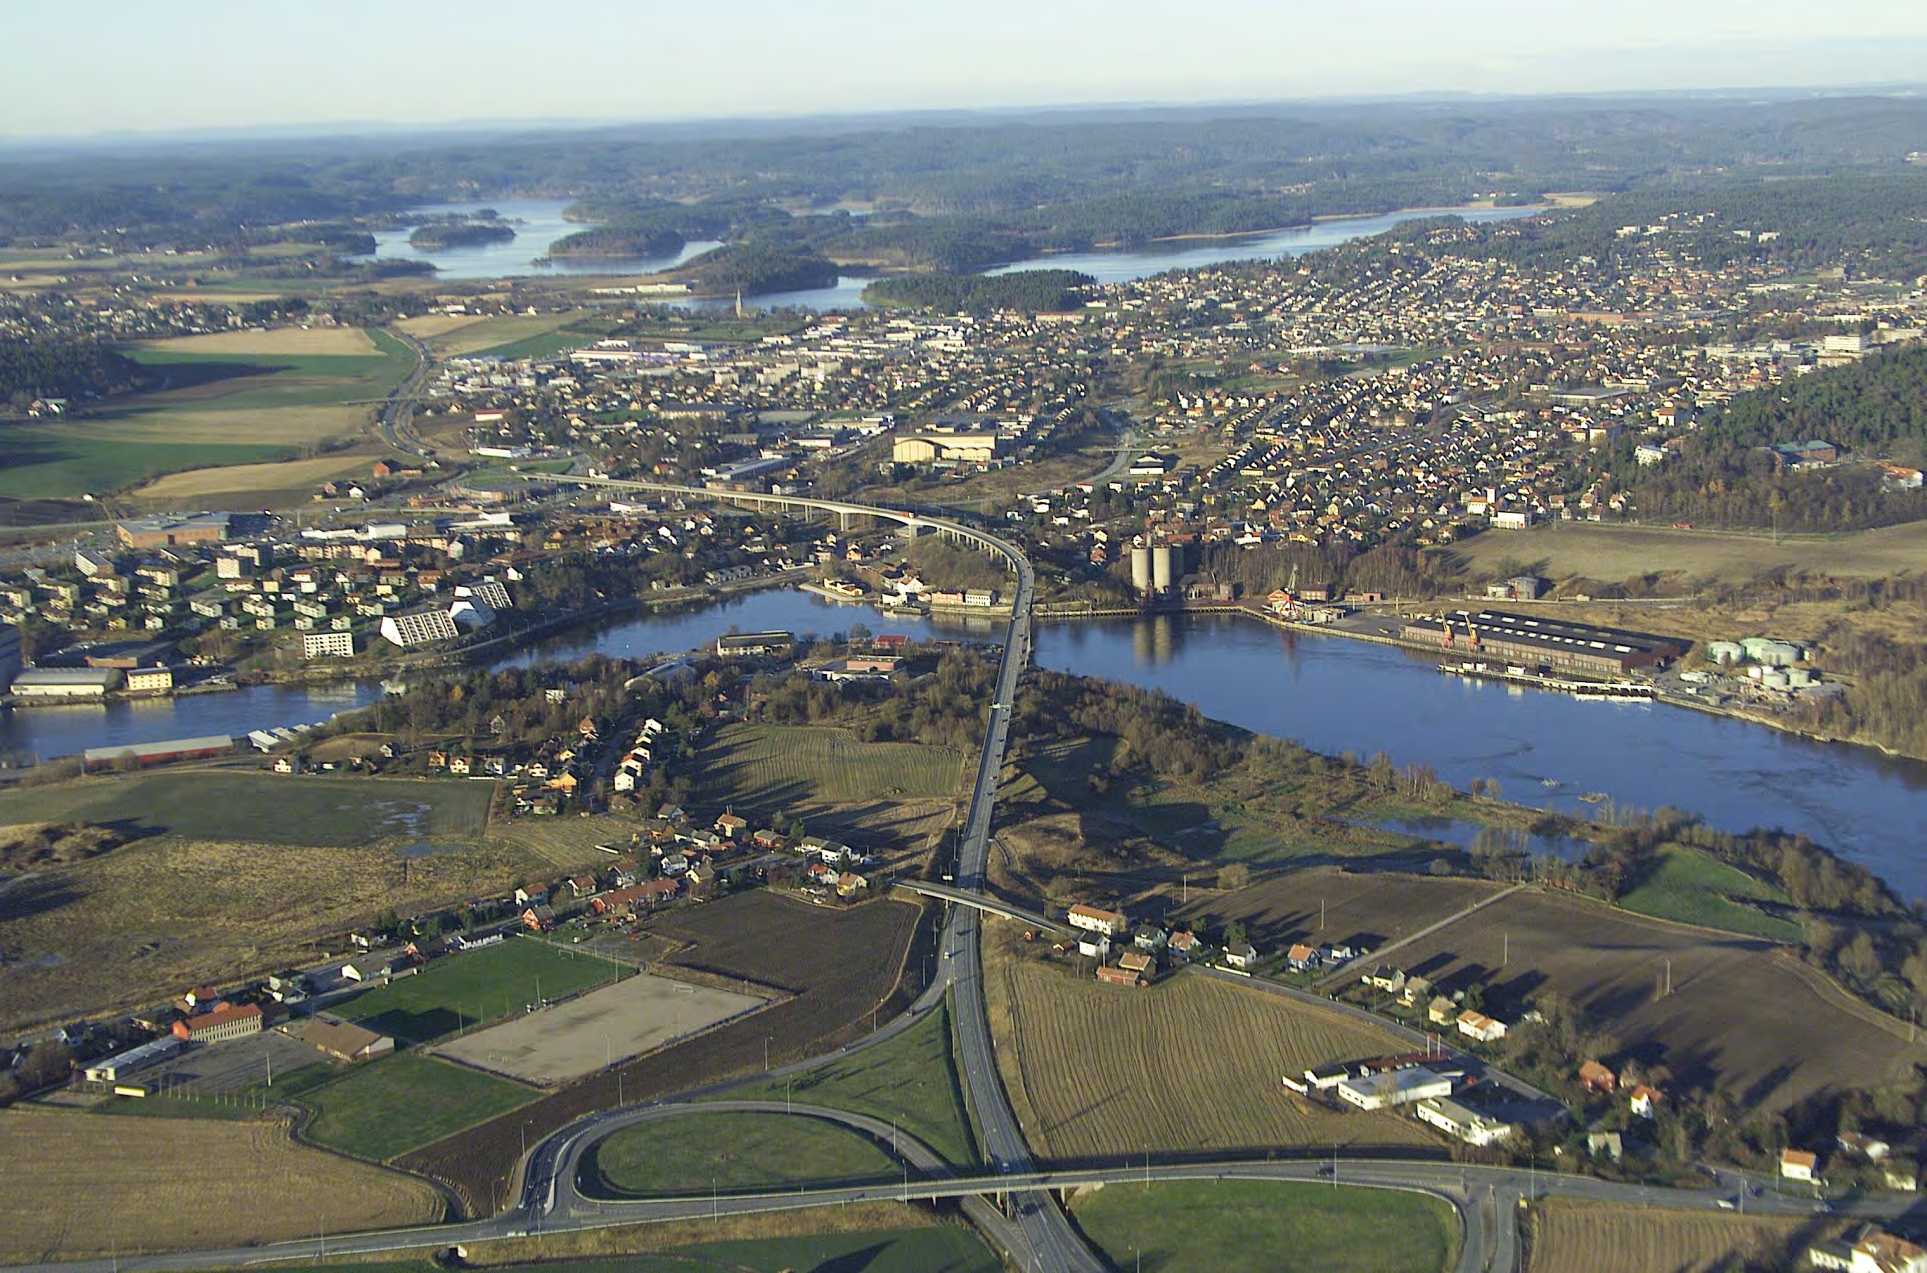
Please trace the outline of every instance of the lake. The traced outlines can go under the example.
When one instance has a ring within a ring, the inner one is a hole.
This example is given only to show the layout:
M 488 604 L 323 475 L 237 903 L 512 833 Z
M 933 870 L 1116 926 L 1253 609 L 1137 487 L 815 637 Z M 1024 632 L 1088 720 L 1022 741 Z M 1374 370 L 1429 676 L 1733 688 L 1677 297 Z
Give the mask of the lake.
M 1334 218 L 1306 227 L 1227 237 L 1162 241 L 1126 251 L 1049 254 L 999 266 L 986 273 L 1003 274 L 1029 269 L 1062 268 L 1081 271 L 1104 283 L 1128 282 L 1169 271 L 1236 261 L 1297 255 L 1383 232 L 1410 220 L 1448 214 L 1479 222 L 1514 219 L 1544 210 L 1536 207 L 1464 209 L 1447 212 L 1416 210 L 1366 217 Z M 556 241 L 591 225 L 564 221 L 562 213 L 571 200 L 509 199 L 474 203 L 432 205 L 409 210 L 416 215 L 467 213 L 489 206 L 517 225 L 517 238 L 513 242 L 422 252 L 407 244 L 409 229 L 378 232 L 376 259 L 426 260 L 436 265 L 440 279 L 461 280 L 558 275 L 593 276 L 633 275 L 669 269 L 719 245 L 715 241 L 691 242 L 673 257 L 611 261 L 569 261 L 541 267 L 532 263 Z M 835 286 L 744 297 L 758 309 L 805 308 L 820 310 L 867 308 L 860 295 L 870 276 L 840 276 Z M 735 301 L 730 297 L 664 301 L 672 306 L 706 311 L 733 308 Z
M 562 214 L 572 200 L 510 199 L 470 203 L 430 205 L 409 210 L 412 215 L 470 214 L 483 207 L 492 208 L 517 230 L 516 239 L 506 242 L 423 251 L 407 242 L 413 227 L 375 232 L 377 249 L 373 259 L 428 261 L 437 267 L 436 277 L 450 281 L 535 276 L 600 276 L 648 273 L 670 268 L 719 245 L 716 241 L 689 242 L 680 252 L 671 256 L 614 260 L 568 260 L 542 266 L 534 264 L 557 240 L 592 227 L 595 223 L 565 221 Z

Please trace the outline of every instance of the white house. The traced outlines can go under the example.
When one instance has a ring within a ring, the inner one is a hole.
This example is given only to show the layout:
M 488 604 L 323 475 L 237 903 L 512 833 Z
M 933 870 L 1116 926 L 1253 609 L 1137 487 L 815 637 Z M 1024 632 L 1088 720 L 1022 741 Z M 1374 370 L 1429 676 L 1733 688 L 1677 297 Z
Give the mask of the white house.
M 1071 906 L 1067 913 L 1067 920 L 1071 927 L 1088 932 L 1099 933 L 1107 937 L 1117 937 L 1128 930 L 1129 922 L 1126 915 L 1081 904 Z

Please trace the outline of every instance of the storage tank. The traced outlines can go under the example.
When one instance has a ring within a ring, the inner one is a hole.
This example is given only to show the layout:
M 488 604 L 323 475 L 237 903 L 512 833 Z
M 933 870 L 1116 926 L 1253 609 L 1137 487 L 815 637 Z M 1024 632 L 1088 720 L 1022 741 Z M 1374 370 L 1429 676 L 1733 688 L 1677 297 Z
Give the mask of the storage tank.
M 1789 688 L 1789 680 L 1787 672 L 1779 668 L 1769 667 L 1762 671 L 1760 679 L 1763 688 L 1784 689 Z
M 1170 545 L 1159 545 L 1153 549 L 1153 585 L 1159 593 L 1166 593 L 1175 586 L 1181 574 L 1180 548 Z
M 1811 673 L 1808 669 L 1795 667 L 1785 669 L 1788 687 L 1798 689 L 1810 687 L 1813 683 Z
M 1132 586 L 1141 594 L 1149 593 L 1153 586 L 1153 558 L 1152 549 L 1146 545 L 1131 548 L 1130 557 L 1130 570 Z

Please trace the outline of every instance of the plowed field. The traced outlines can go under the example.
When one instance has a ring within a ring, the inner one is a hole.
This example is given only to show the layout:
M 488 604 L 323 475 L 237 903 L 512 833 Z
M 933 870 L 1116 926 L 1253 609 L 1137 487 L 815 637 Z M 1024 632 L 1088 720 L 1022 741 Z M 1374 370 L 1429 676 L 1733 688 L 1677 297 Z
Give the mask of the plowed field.
M 1329 1010 L 1200 976 L 1176 976 L 1139 990 L 1109 986 L 1016 954 L 992 937 L 986 987 L 1000 1067 L 1013 1103 L 1039 1157 L 1058 1161 L 1127 1158 L 1152 1145 L 1165 1152 L 1393 1147 L 1435 1149 L 1441 1142 L 1415 1122 L 1387 1113 L 1342 1112 L 1299 1098 L 1282 1087 L 1282 1075 L 1333 1062 L 1409 1051 L 1400 1038 Z
M 213 1248 L 353 1231 L 433 1222 L 444 1212 L 441 1197 L 428 1184 L 293 1143 L 284 1123 L 101 1117 L 75 1111 L 15 1111 L 0 1113 L 0 1160 L 10 1167 L 0 1174 L 0 1262 L 19 1263 L 149 1251 Z

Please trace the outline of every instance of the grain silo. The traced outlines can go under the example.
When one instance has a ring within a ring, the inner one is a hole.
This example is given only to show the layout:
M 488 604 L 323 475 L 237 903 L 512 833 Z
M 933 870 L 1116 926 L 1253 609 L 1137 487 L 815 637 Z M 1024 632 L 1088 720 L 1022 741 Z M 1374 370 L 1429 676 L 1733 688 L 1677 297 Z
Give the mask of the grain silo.
M 1159 545 L 1153 549 L 1152 574 L 1153 584 L 1158 594 L 1165 594 L 1174 588 L 1181 574 L 1181 549 L 1171 545 Z
M 1153 586 L 1153 558 L 1152 549 L 1146 545 L 1131 548 L 1130 557 L 1130 570 L 1132 586 L 1140 594 L 1148 594 Z

